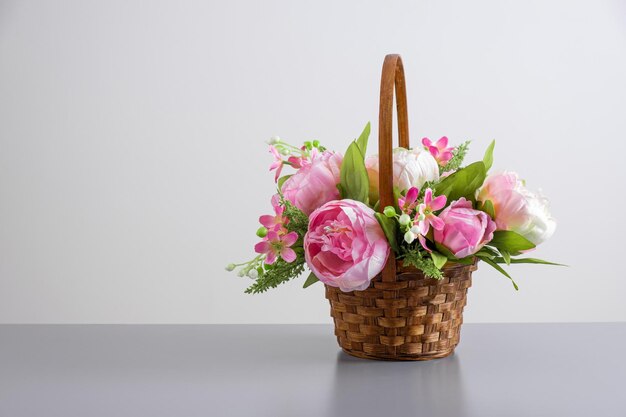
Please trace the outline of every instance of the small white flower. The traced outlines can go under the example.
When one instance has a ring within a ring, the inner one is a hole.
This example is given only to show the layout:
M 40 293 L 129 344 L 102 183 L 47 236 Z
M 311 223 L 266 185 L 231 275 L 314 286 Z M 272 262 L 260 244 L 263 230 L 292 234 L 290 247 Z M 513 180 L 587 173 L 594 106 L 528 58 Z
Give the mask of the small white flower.
M 400 225 L 405 226 L 411 223 L 411 219 L 409 215 L 405 213 L 404 212 L 401 216 L 400 214 L 399 221 Z
M 417 236 L 410 230 L 404 234 L 404 239 L 407 243 L 411 244 L 416 238 Z

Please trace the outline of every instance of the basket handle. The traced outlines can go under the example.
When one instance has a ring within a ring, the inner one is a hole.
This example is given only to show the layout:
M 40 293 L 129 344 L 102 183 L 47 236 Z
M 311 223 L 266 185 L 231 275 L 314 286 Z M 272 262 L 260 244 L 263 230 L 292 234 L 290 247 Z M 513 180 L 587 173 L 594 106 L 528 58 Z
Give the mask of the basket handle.
M 390 54 L 385 57 L 382 70 L 380 93 L 379 124 L 379 194 L 380 198 L 379 209 L 382 213 L 386 206 L 394 206 L 393 181 L 393 162 L 392 158 L 393 140 L 392 134 L 393 122 L 393 108 L 394 88 L 396 95 L 396 103 L 398 123 L 399 143 L 400 147 L 409 149 L 409 133 L 405 78 L 402 60 L 399 54 Z M 396 278 L 396 267 L 395 256 L 390 256 L 382 272 L 382 280 L 386 282 L 394 282 Z

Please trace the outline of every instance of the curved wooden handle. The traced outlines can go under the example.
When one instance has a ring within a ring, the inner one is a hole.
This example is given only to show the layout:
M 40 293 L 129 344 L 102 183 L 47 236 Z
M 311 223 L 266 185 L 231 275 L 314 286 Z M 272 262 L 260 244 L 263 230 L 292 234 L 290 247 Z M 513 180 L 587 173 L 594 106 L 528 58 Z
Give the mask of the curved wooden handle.
M 390 54 L 385 57 L 382 70 L 380 93 L 379 128 L 379 191 L 380 199 L 379 210 L 382 212 L 386 206 L 394 206 L 393 179 L 393 161 L 392 157 L 393 143 L 392 133 L 393 123 L 393 100 L 395 88 L 398 123 L 399 143 L 400 147 L 409 148 L 408 118 L 406 92 L 405 78 L 402 60 L 399 54 Z M 393 282 L 396 278 L 396 267 L 395 256 L 390 256 L 382 273 L 382 281 Z

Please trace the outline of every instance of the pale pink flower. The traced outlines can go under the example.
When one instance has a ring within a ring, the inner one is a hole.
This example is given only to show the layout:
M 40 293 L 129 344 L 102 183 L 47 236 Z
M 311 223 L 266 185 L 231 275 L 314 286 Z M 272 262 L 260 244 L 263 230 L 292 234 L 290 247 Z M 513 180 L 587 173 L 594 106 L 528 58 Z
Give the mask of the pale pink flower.
M 425 192 L 423 203 L 419 205 L 418 209 L 419 215 L 419 226 L 421 235 L 426 235 L 428 232 L 431 225 L 436 230 L 441 230 L 444 224 L 442 220 L 435 215 L 434 212 L 443 209 L 446 203 L 447 199 L 445 195 L 438 196 L 434 198 L 432 189 L 428 188 Z
M 256 253 L 266 254 L 265 263 L 268 264 L 273 264 L 279 256 L 288 263 L 292 262 L 297 258 L 295 251 L 290 247 L 298 240 L 298 235 L 295 231 L 284 235 L 280 235 L 274 231 L 269 231 L 266 237 L 263 241 L 256 244 L 254 249 Z
M 340 183 L 340 169 L 343 157 L 339 154 L 328 151 L 323 151 L 325 152 L 312 154 L 312 158 L 308 161 L 303 161 L 303 166 L 284 183 L 281 190 L 285 199 L 289 201 L 298 208 L 308 215 L 328 201 L 339 199 L 340 195 L 336 185 Z
M 423 138 L 422 143 L 424 146 L 437 161 L 439 165 L 443 166 L 453 157 L 452 151 L 455 149 L 452 147 L 448 147 L 448 138 L 444 136 L 434 143 L 428 138 Z
M 487 243 L 493 238 L 493 233 L 496 229 L 496 225 L 486 213 L 472 208 L 472 203 L 464 198 L 460 198 L 440 213 L 439 219 L 443 221 L 443 227 L 439 229 L 434 228 L 434 238 L 436 242 L 442 245 L 452 252 L 455 257 L 460 258 L 464 258 L 477 252 Z
M 318 279 L 330 286 L 339 287 L 342 291 L 365 290 L 369 285 L 371 280 L 382 271 L 390 252 L 390 247 L 382 229 L 375 217 L 375 212 L 363 203 L 352 200 L 347 199 L 328 202 L 313 212 L 310 217 L 309 229 L 304 239 L 305 260 L 308 266 Z
M 432 189 L 428 188 L 425 192 L 423 203 L 419 205 L 418 210 L 419 215 L 417 228 L 418 234 L 418 238 L 422 247 L 428 251 L 432 251 L 426 245 L 425 235 L 429 232 L 431 226 L 436 230 L 441 230 L 444 226 L 444 222 L 438 217 L 433 212 L 443 209 L 446 203 L 447 199 L 445 195 L 438 196 L 433 199 L 433 194 Z
M 427 152 L 420 149 L 416 149 L 408 150 L 404 148 L 397 148 L 393 150 L 393 186 L 398 188 L 400 192 L 406 191 L 413 187 L 421 187 L 426 181 L 437 181 L 439 178 L 439 167 L 436 160 Z M 373 205 L 379 198 L 379 162 L 378 155 L 373 155 L 365 159 L 366 168 L 368 173 L 370 189 L 369 191 L 370 201 Z
M 547 199 L 540 195 L 533 193 L 527 189 L 517 174 L 513 172 L 506 172 L 491 175 L 486 179 L 482 187 L 477 194 L 477 199 L 482 202 L 489 200 L 493 204 L 495 215 L 495 220 L 498 230 L 510 230 L 518 233 L 537 245 L 548 239 L 555 231 L 556 223 L 549 213 Z
M 284 165 L 284 161 L 281 154 L 275 146 L 270 145 L 269 147 L 269 151 L 274 157 L 274 162 L 270 165 L 269 170 L 272 171 L 272 170 L 276 170 L 275 175 L 275 182 L 277 181 L 280 176 L 281 173 Z

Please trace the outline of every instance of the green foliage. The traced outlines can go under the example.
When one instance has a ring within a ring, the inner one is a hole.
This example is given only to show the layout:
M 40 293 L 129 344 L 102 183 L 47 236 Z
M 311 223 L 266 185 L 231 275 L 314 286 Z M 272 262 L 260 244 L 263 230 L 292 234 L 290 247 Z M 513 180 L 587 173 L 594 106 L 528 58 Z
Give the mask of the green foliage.
M 413 266 L 422 271 L 425 276 L 432 278 L 439 279 L 443 279 L 443 274 L 441 270 L 436 266 L 432 258 L 425 256 L 423 256 L 421 251 L 414 249 L 409 249 L 402 255 L 403 261 L 403 266 Z
M 466 141 L 457 147 L 452 151 L 452 157 L 444 167 L 440 167 L 440 173 L 457 170 L 462 165 L 470 144 L 470 141 Z
M 284 214 L 289 220 L 286 226 L 288 232 L 294 231 L 298 234 L 300 243 L 307 232 L 309 220 L 308 216 L 303 212 L 286 199 L 282 199 L 282 204 L 285 208 Z
M 362 202 L 367 204 L 369 196 L 369 180 L 364 161 L 364 156 L 361 151 L 357 142 L 352 142 L 348 148 L 344 156 L 340 171 L 340 191 L 343 199 L 350 199 Z
M 501 253 L 502 257 L 502 258 L 507 265 L 510 265 L 511 263 L 511 255 L 508 251 L 504 249 L 500 249 L 499 252 Z
M 307 278 L 303 286 L 303 288 L 306 288 L 310 286 L 319 281 L 319 280 L 312 271 Z
M 483 158 L 483 162 L 485 166 L 485 170 L 488 171 L 492 167 L 493 163 L 493 153 L 495 145 L 495 140 L 493 140 L 488 147 Z
M 503 250 L 508 252 L 512 255 L 516 255 L 521 253 L 521 251 L 527 250 L 535 248 L 535 245 L 530 241 L 516 232 L 510 231 L 495 231 L 493 239 L 487 245 L 497 248 L 502 253 Z
M 293 174 L 289 175 L 285 175 L 279 178 L 277 182 L 278 190 L 281 190 L 283 185 Z
M 397 234 L 398 230 L 398 224 L 395 218 L 391 218 L 387 217 L 382 213 L 376 212 L 375 216 L 379 223 L 390 245 L 395 253 L 399 253 L 400 252 L 398 244 Z
M 304 270 L 305 261 L 303 255 L 299 253 L 297 258 L 293 263 L 288 263 L 281 258 L 278 258 L 274 264 L 267 266 L 265 271 L 257 277 L 255 283 L 245 290 L 245 293 L 252 294 L 262 293 L 281 284 L 298 277 Z
M 510 261 L 511 264 L 540 264 L 558 266 L 568 266 L 563 264 L 555 263 L 536 258 L 511 258 Z M 506 263 L 505 257 L 494 257 L 492 260 L 496 263 Z
M 484 162 L 480 161 L 471 164 L 466 167 L 462 168 L 445 178 L 435 186 L 434 190 L 436 195 L 446 195 L 448 204 L 464 196 L 467 200 L 474 201 L 476 191 L 484 182 L 486 175 Z
M 370 122 L 368 122 L 365 127 L 358 139 L 356 139 L 356 142 L 362 155 L 365 157 L 367 149 L 368 141 L 371 129 Z
M 482 256 L 481 254 L 477 254 L 484 262 L 491 266 L 499 272 L 505 276 L 510 279 L 516 291 L 520 289 L 518 287 L 517 285 L 510 275 L 499 265 L 487 256 Z
M 436 251 L 432 251 L 430 254 L 432 258 L 434 264 L 437 269 L 440 269 L 444 267 L 448 260 L 447 256 L 443 255 Z
M 492 219 L 495 219 L 495 209 L 491 200 L 487 200 L 482 203 L 480 210 L 481 210 L 488 214 Z

